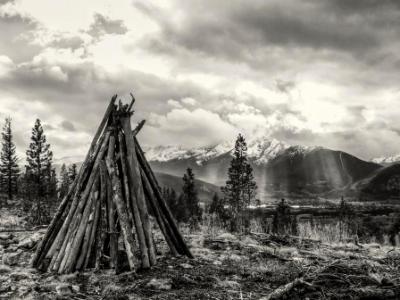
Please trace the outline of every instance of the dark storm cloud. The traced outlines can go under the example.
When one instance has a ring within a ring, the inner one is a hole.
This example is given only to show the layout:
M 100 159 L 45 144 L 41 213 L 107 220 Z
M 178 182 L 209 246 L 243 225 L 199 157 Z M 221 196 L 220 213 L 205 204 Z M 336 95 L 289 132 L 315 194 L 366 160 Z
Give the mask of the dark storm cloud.
M 160 25 L 162 32 L 160 37 L 152 41 L 151 46 L 158 45 L 158 50 L 173 51 L 174 45 L 202 53 L 230 59 L 249 58 L 260 49 L 273 47 L 308 48 L 322 51 L 326 50 L 341 51 L 351 54 L 365 54 L 367 50 L 382 47 L 386 39 L 387 24 L 398 24 L 399 11 L 394 11 L 391 6 L 380 5 L 374 1 L 366 1 L 366 6 L 379 6 L 380 10 L 376 10 L 373 15 L 367 14 L 354 17 L 354 12 L 363 0 L 356 4 L 341 5 L 341 0 L 335 4 L 330 4 L 330 0 L 323 1 L 253 1 L 249 3 L 238 1 L 221 2 L 207 1 L 195 1 L 187 5 L 183 4 L 183 21 L 175 24 L 168 15 L 164 15 L 153 7 L 146 6 L 142 4 L 135 4 L 137 8 L 154 18 Z M 383 21 L 380 28 L 376 26 L 379 17 Z M 332 6 L 343 9 L 340 14 Z M 354 1 L 342 1 L 350 4 Z
M 90 26 L 88 33 L 94 37 L 98 38 L 102 35 L 107 34 L 124 34 L 127 32 L 127 28 L 122 20 L 113 20 L 109 18 L 98 13 L 97 12 L 94 16 L 94 21 Z

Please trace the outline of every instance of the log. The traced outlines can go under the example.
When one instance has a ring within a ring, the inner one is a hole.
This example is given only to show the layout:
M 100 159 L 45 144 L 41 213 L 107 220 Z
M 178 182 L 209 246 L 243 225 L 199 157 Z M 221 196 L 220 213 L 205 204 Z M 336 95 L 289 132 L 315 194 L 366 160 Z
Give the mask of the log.
M 95 180 L 98 180 L 98 170 L 100 162 L 104 156 L 107 149 L 108 143 L 110 136 L 110 132 L 111 131 L 107 130 L 104 135 L 104 139 L 102 143 L 98 154 L 95 160 L 94 166 L 87 183 L 85 189 L 80 198 L 79 203 L 74 211 L 71 216 L 70 222 L 65 221 L 63 225 L 67 227 L 64 231 L 59 233 L 60 238 L 60 242 L 64 240 L 61 247 L 60 251 L 58 252 L 58 256 L 55 260 L 53 270 L 57 270 L 60 269 L 60 265 L 63 261 L 63 266 L 66 260 L 64 258 L 64 252 L 69 253 L 68 245 L 70 248 L 72 240 L 70 240 L 71 235 L 73 237 L 75 236 L 72 234 L 76 232 L 76 228 L 80 222 L 81 217 L 83 209 L 85 205 L 93 184 Z M 68 212 L 71 213 L 72 209 Z
M 128 107 L 127 111 L 130 112 L 132 108 L 134 103 L 135 103 L 136 100 L 133 94 L 131 93 L 130 92 L 131 100 L 131 101 Z
M 115 215 L 115 209 L 116 211 L 115 205 L 113 202 L 113 197 L 112 186 L 110 177 L 106 173 L 107 179 L 107 196 L 108 224 L 110 251 L 110 267 L 112 268 L 117 267 L 118 240 L 116 231 L 115 226 L 116 228 Z M 112 160 L 114 156 L 115 148 L 115 137 L 113 134 L 110 138 L 107 156 L 108 159 Z
M 144 125 L 145 124 L 145 120 L 142 120 L 142 121 L 138 123 L 138 124 L 134 130 L 132 130 L 132 135 L 135 136 L 138 134 Z
M 156 255 L 152 237 L 151 226 L 146 205 L 138 161 L 137 160 L 134 137 L 131 133 L 132 131 L 129 114 L 124 114 L 120 119 L 122 127 L 125 133 L 125 139 L 127 152 L 128 168 L 128 177 L 131 188 L 132 186 L 131 197 L 132 201 L 137 203 L 145 239 L 146 247 L 143 247 L 143 251 L 148 251 L 149 266 L 147 265 L 147 261 L 142 261 L 144 269 L 156 263 Z M 137 225 L 136 227 L 137 231 L 139 229 Z
M 66 252 L 63 261 L 65 258 L 65 263 L 62 263 L 58 273 L 69 273 L 74 272 L 79 252 L 80 251 L 87 225 L 89 220 L 89 216 L 93 206 L 93 204 L 96 200 L 98 196 L 98 187 L 94 185 L 90 196 L 89 197 L 84 210 L 82 214 L 81 221 L 79 225 L 76 230 L 75 236 L 71 243 L 71 246 L 69 252 Z
M 113 192 L 113 201 L 116 206 L 122 233 L 123 235 L 125 248 L 128 259 L 128 262 L 131 270 L 136 270 L 137 261 L 135 255 L 135 251 L 134 246 L 135 244 L 132 232 L 132 228 L 130 227 L 128 217 L 126 204 L 123 201 L 120 181 L 116 174 L 116 168 L 114 160 L 107 157 L 106 162 L 109 175 L 111 179 Z
M 94 199 L 94 203 L 92 204 L 92 208 L 89 217 L 85 230 L 83 241 L 80 254 L 78 260 L 76 264 L 76 270 L 81 270 L 84 265 L 85 259 L 87 255 L 88 251 L 89 253 L 91 249 L 90 247 L 90 243 L 92 228 L 94 228 L 96 224 L 94 222 L 97 209 L 97 203 L 98 203 L 97 199 Z M 91 197 L 93 196 L 92 194 Z
M 126 204 L 127 202 L 128 214 L 129 219 L 131 227 L 134 229 L 134 222 L 133 209 L 132 204 L 130 200 L 129 184 L 128 177 L 128 173 L 126 160 L 125 143 L 124 137 L 122 132 L 119 132 L 118 136 L 119 144 L 119 151 L 121 166 L 121 170 L 120 177 L 122 174 L 125 198 Z M 136 230 L 134 230 L 134 234 L 135 236 L 136 234 Z
M 313 285 L 307 282 L 302 278 L 298 278 L 293 281 L 289 283 L 278 288 L 268 295 L 268 296 L 260 298 L 259 300 L 274 300 L 281 299 L 288 293 L 296 287 L 302 285 L 312 286 Z
M 106 171 L 107 173 L 107 168 L 103 160 L 100 165 L 100 183 L 101 185 L 100 198 L 99 200 L 101 209 L 100 214 L 100 223 L 98 237 L 98 241 L 96 250 L 95 261 L 95 269 L 98 270 L 100 269 L 101 258 L 103 253 L 104 243 L 106 236 L 107 231 L 106 229 L 107 225 L 106 222 L 107 214 L 106 209 L 107 187 L 107 178 Z
M 55 241 L 51 247 L 48 254 L 49 257 L 53 257 L 53 255 L 57 255 L 63 249 L 67 234 L 71 227 L 71 223 L 77 209 L 79 205 L 83 205 L 86 200 L 84 197 L 79 197 L 80 188 L 83 183 L 83 179 L 79 178 L 76 183 L 77 187 L 75 192 L 73 201 L 70 208 L 67 216 L 57 236 Z M 97 153 L 97 156 L 92 158 L 92 157 L 86 161 L 86 164 L 90 164 L 90 160 L 95 159 L 95 165 L 92 169 L 89 179 L 86 185 L 86 190 L 90 192 L 91 185 L 95 177 L 94 174 L 96 170 L 96 163 L 98 159 L 99 153 L 96 152 L 104 151 L 104 148 L 106 145 L 109 134 L 110 133 L 106 133 L 100 137 L 101 143 L 98 143 L 94 152 Z M 57 265 L 57 258 L 54 259 L 54 267 L 58 266 Z M 83 165 L 81 169 L 85 168 Z
M 74 190 L 75 188 L 76 182 L 75 180 L 69 189 L 68 194 L 64 197 L 57 210 L 45 234 L 37 248 L 31 260 L 30 265 L 33 267 L 38 267 L 43 259 L 46 255 L 52 244 L 56 238 L 58 231 L 61 227 L 65 218 L 62 217 L 71 199 Z
M 157 202 L 149 182 L 142 168 L 141 171 L 141 176 L 145 193 L 147 197 L 146 198 L 152 209 L 160 229 L 173 255 L 176 256 L 178 255 L 178 251 L 176 250 L 175 245 L 177 243 L 171 231 L 166 227 L 167 223 L 165 222 L 167 222 L 163 217 L 156 202 Z
M 98 226 L 100 217 L 100 209 L 101 209 L 100 205 L 100 201 L 97 201 L 96 204 L 95 210 L 95 214 L 92 228 L 91 229 L 90 238 L 88 247 L 88 251 L 87 251 L 83 267 L 83 269 L 87 269 L 88 266 L 90 262 L 90 258 L 92 257 L 93 250 L 93 246 L 95 242 L 95 239 Z
M 140 146 L 136 138 L 134 138 L 135 142 L 135 146 L 138 160 L 149 181 L 153 191 L 156 197 L 160 210 L 166 218 L 168 225 L 171 229 L 178 243 L 175 247 L 180 254 L 185 255 L 190 258 L 194 258 L 187 246 L 182 236 L 179 231 L 174 218 L 161 194 L 156 178 L 148 163 Z

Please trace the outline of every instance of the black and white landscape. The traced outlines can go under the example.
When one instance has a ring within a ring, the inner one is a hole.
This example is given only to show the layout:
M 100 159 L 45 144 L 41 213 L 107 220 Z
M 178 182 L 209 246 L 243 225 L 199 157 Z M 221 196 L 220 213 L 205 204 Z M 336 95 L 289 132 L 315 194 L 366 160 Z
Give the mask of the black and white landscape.
M 400 109 L 400 71 L 400 4 L 394 0 L 259 0 L 121 1 L 99 0 L 0 0 L 0 299 L 353 299 L 400 299 Z

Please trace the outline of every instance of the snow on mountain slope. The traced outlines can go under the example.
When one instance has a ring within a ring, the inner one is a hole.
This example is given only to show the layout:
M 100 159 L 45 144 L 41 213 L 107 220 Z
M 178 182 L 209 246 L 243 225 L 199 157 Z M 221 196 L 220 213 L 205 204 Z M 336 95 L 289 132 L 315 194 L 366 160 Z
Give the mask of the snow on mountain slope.
M 400 154 L 397 154 L 397 155 L 386 157 L 381 157 L 372 159 L 371 161 L 380 164 L 385 164 L 385 165 L 394 163 L 396 162 L 400 162 Z
M 177 146 L 167 146 L 145 147 L 146 156 L 149 161 L 154 161 L 163 162 L 172 160 L 195 159 L 197 164 L 200 165 L 204 162 L 232 151 L 234 147 L 234 142 L 230 141 L 226 141 L 211 147 L 189 148 L 185 148 Z M 274 158 L 279 154 L 291 146 L 275 139 L 269 140 L 260 138 L 248 141 L 248 157 L 253 160 L 255 164 L 265 164 L 270 160 Z

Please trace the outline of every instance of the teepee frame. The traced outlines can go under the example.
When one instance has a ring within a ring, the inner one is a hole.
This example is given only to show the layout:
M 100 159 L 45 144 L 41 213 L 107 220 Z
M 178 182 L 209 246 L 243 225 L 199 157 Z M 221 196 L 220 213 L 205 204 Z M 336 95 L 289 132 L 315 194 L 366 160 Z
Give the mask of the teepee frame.
M 78 174 L 60 205 L 33 257 L 31 263 L 33 267 L 46 271 L 56 272 L 60 274 L 94 268 L 113 268 L 118 272 L 118 259 L 120 248 L 125 252 L 130 270 L 145 269 L 156 264 L 156 251 L 153 239 L 148 209 L 149 206 L 170 249 L 172 255 L 184 255 L 193 258 L 161 193 L 155 176 L 138 142 L 136 136 L 144 124 L 142 120 L 133 131 L 131 127 L 132 106 L 135 100 L 133 96 L 130 105 L 116 104 L 117 94 L 112 99 L 99 126 Z M 123 246 L 118 246 L 118 240 L 123 240 Z

